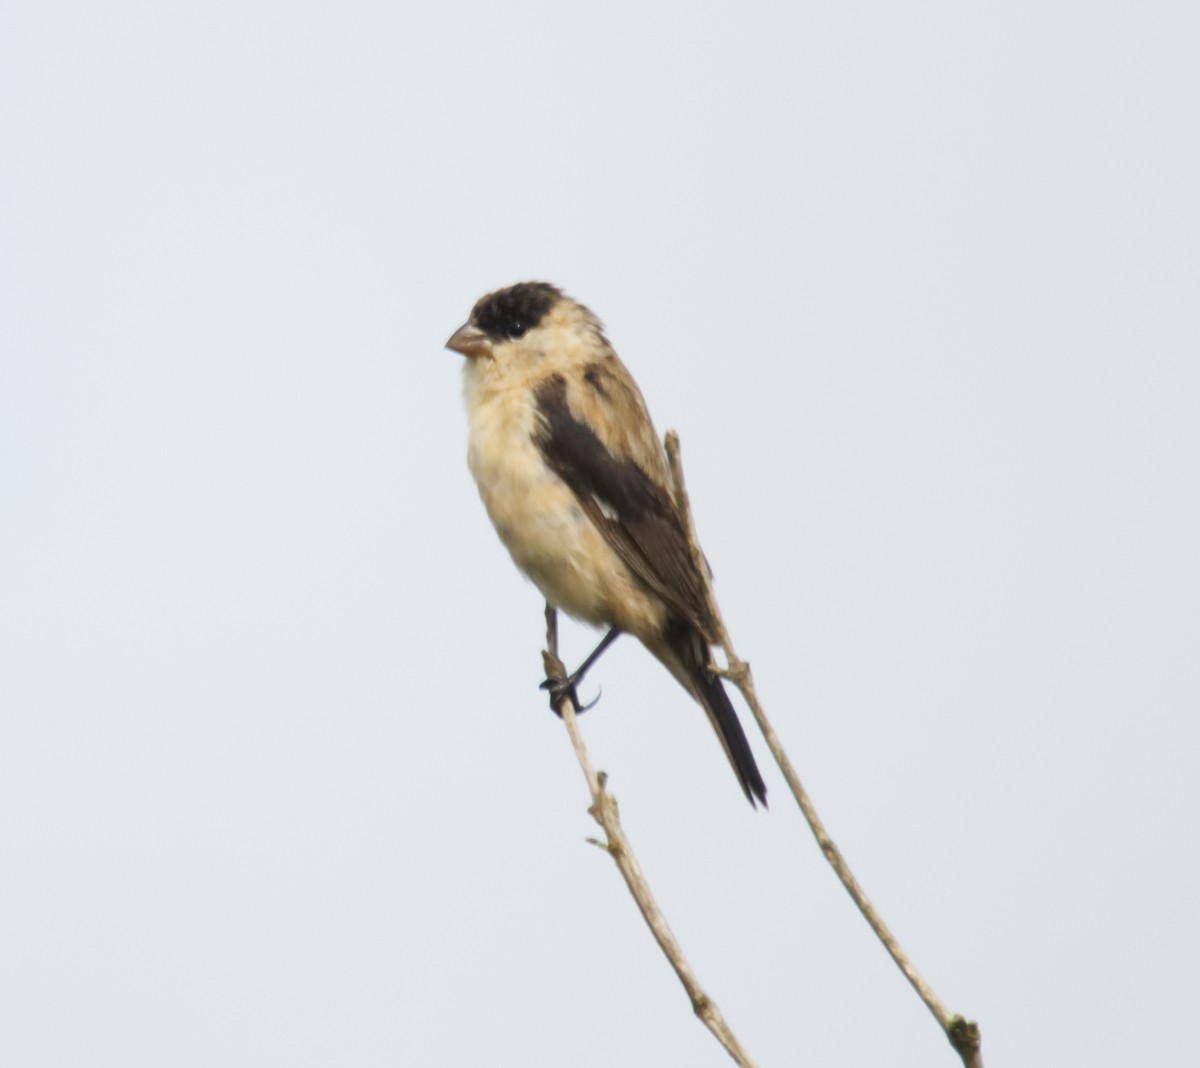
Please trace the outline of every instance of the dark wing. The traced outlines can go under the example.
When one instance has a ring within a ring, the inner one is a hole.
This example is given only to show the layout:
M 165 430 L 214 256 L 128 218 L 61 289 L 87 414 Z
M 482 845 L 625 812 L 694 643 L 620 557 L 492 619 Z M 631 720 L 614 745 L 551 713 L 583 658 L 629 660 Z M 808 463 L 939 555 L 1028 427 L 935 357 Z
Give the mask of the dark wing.
M 569 486 L 586 514 L 630 570 L 710 640 L 714 636 L 703 583 L 695 568 L 680 515 L 670 494 L 632 460 L 614 455 L 587 424 L 577 419 L 568 406 L 566 381 L 556 374 L 541 384 L 535 395 L 539 419 L 534 438 L 548 466 Z

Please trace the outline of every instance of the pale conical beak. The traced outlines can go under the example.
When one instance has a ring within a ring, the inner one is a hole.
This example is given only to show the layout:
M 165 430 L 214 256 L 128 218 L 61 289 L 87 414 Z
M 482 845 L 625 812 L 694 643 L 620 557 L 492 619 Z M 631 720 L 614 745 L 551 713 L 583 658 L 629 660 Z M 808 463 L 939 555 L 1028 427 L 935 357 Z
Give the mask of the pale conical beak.
M 491 340 L 479 329 L 468 322 L 458 329 L 447 342 L 445 347 L 458 352 L 469 358 L 493 357 Z

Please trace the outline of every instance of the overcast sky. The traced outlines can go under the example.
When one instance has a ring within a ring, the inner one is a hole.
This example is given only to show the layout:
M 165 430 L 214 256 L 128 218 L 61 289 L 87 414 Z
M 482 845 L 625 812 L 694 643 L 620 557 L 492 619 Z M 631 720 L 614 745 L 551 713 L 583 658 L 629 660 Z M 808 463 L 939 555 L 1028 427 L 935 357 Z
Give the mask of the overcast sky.
M 495 539 L 466 468 L 460 357 L 442 347 L 482 292 L 522 279 L 548 279 L 592 307 L 641 384 L 660 431 L 679 430 L 698 523 L 726 618 L 793 761 L 866 889 L 944 1001 L 981 1022 L 988 1065 L 1176 1063 L 1200 1000 L 1197 762 L 1200 757 L 1200 76 L 1194 3 L 707 4 L 49 3 L 4 5 L 0 54 L 0 1063 L 16 1068 L 393 1065 L 724 1065 L 727 1058 L 699 1024 L 606 857 L 591 846 L 585 782 L 541 692 L 542 603 Z M 958 1061 L 825 865 L 755 731 L 772 808 L 750 810 L 699 708 L 628 638 L 608 653 L 583 690 L 604 695 L 582 724 L 653 886 L 699 976 L 759 1065 L 949 1067 Z M 567 660 L 583 657 L 595 635 L 565 625 Z

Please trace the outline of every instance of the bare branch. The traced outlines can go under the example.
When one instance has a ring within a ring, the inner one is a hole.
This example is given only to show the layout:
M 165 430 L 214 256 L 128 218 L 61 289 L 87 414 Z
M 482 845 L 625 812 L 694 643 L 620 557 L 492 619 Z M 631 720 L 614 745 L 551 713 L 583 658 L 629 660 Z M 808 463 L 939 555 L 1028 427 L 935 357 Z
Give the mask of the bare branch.
M 822 852 L 869 925 L 937 1021 L 967 1068 L 983 1068 L 978 1025 L 957 1015 L 951 1016 L 912 963 L 869 900 L 824 826 L 779 740 L 758 699 L 749 665 L 737 656 L 717 603 L 706 561 L 697 539 L 683 472 L 678 434 L 671 430 L 666 434 L 665 445 L 675 487 L 676 499 L 684 518 L 688 543 L 698 570 L 704 576 L 708 602 L 728 664 L 719 674 L 733 682 L 742 693 L 790 789 Z
M 588 812 L 603 830 L 606 837 L 604 842 L 589 840 L 607 851 L 617 865 L 645 921 L 686 991 L 696 1015 L 722 1045 L 736 1063 L 744 1068 L 754 1068 L 754 1063 L 741 1046 L 716 1005 L 701 987 L 654 897 L 620 823 L 616 798 L 606 790 L 606 775 L 593 769 L 578 726 L 575 706 L 569 697 L 563 697 L 558 706 L 593 799 Z M 542 653 L 547 677 L 566 677 L 566 672 L 557 654 L 557 617 L 555 609 L 546 604 L 547 650 Z

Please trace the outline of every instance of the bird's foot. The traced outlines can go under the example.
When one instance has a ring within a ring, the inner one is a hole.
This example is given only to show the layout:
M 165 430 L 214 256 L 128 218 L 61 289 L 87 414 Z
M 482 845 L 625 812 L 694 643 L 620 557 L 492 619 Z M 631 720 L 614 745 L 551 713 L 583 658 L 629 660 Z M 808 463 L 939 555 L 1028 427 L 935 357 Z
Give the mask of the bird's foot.
M 600 694 L 592 701 L 586 704 L 580 703 L 575 684 L 578 680 L 578 676 L 565 677 L 559 676 L 552 676 L 540 684 L 540 688 L 549 692 L 551 709 L 561 718 L 562 714 L 560 706 L 564 699 L 569 699 L 574 707 L 577 714 L 582 714 L 596 705 L 600 698 Z

